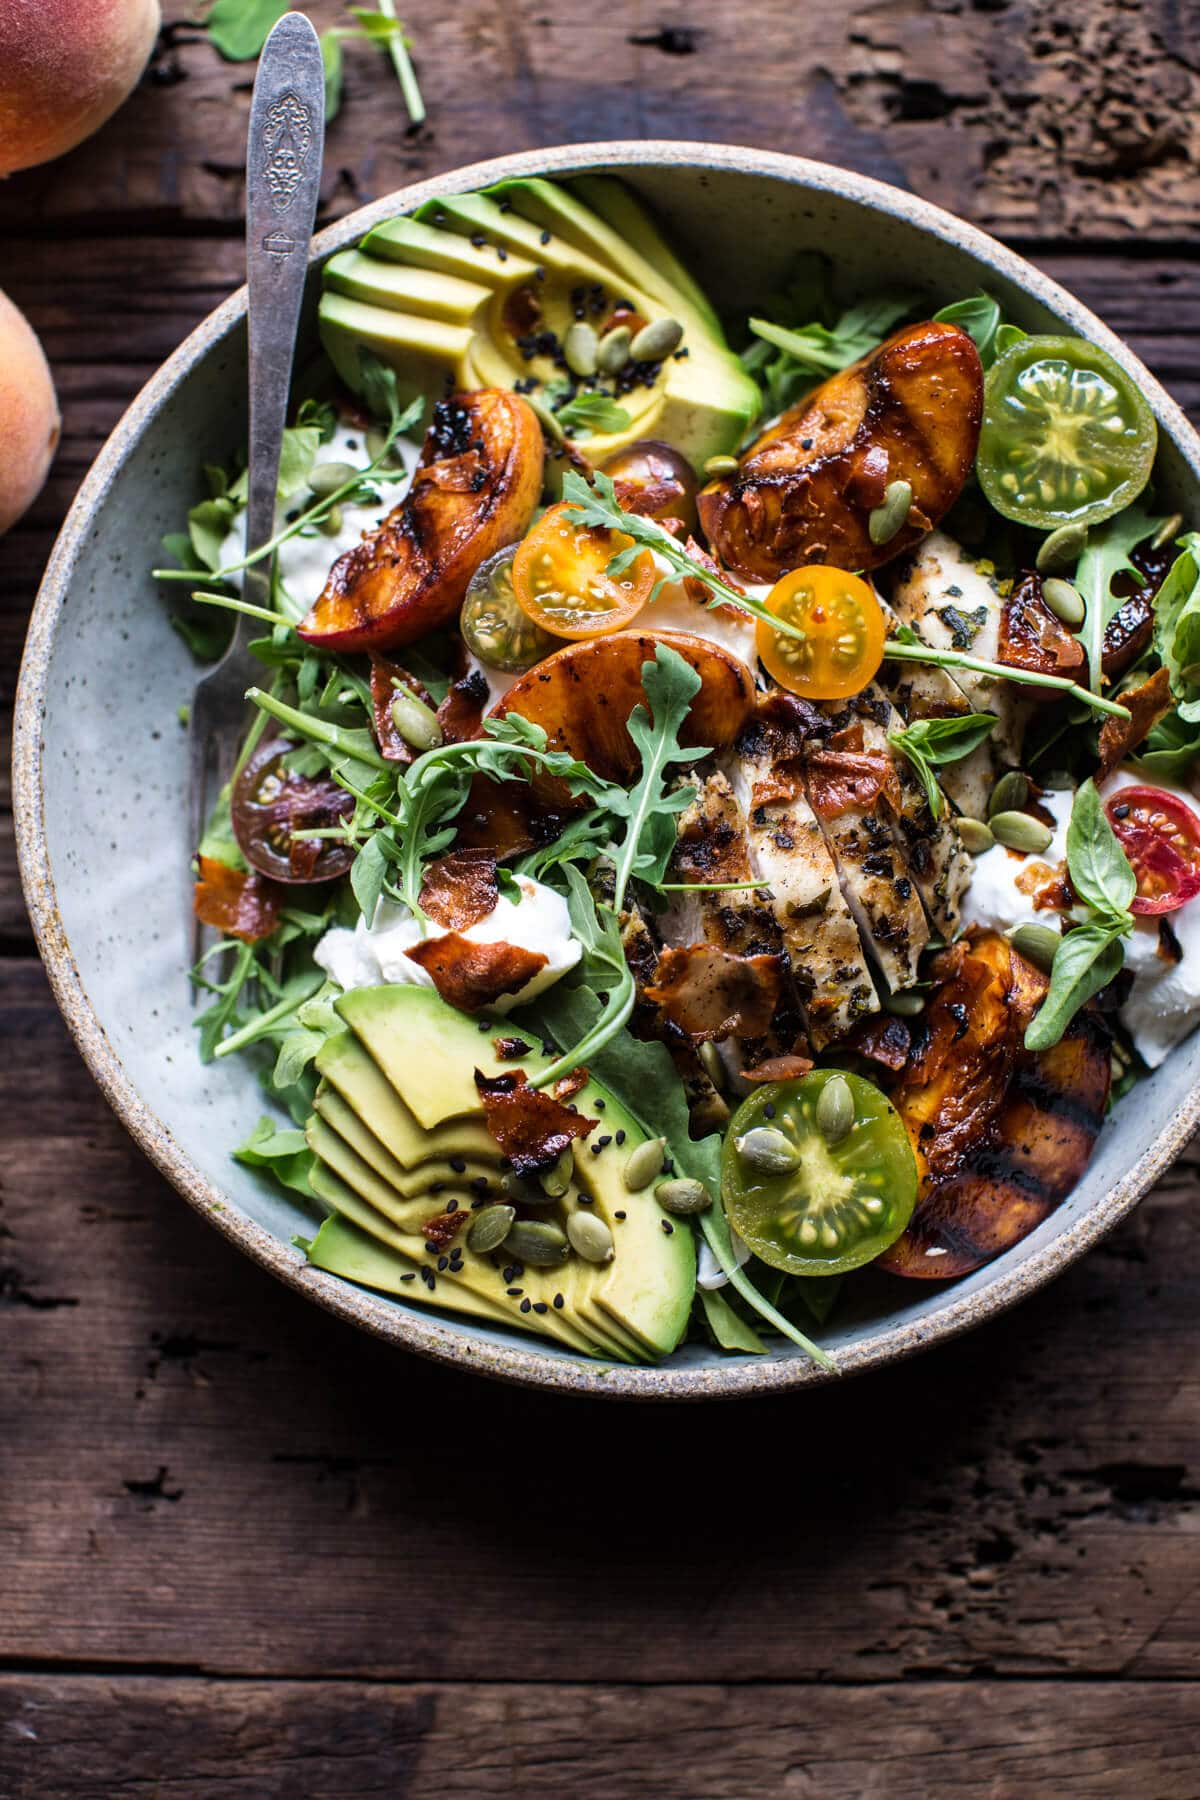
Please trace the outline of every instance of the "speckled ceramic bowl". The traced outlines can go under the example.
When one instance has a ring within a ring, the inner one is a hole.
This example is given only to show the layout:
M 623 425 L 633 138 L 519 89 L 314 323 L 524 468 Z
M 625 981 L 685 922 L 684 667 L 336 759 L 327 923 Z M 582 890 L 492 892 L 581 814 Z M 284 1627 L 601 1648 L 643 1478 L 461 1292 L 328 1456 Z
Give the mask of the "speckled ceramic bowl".
M 312 1228 L 307 1213 L 227 1155 L 261 1110 L 254 1078 L 234 1061 L 202 1069 L 195 1056 L 186 968 L 185 738 L 176 715 L 197 674 L 149 574 L 161 540 L 195 499 L 200 461 L 225 459 L 244 433 L 244 291 L 217 309 L 171 357 L 126 413 L 80 490 L 52 557 L 32 620 L 16 706 L 15 809 L 25 894 L 57 999 L 90 1069 L 132 1135 L 187 1199 L 251 1256 L 324 1307 L 401 1346 L 484 1373 L 549 1388 L 622 1397 L 698 1399 L 801 1386 L 828 1378 L 790 1348 L 759 1358 L 725 1357 L 693 1344 L 656 1370 L 600 1367 L 521 1337 L 437 1317 L 309 1270 L 289 1239 Z M 1200 442 L 1178 409 L 1130 352 L 1076 300 L 995 241 L 906 193 L 818 164 L 752 150 L 634 141 L 527 153 L 463 169 L 396 194 L 339 222 L 317 238 L 316 261 L 354 241 L 371 225 L 431 198 L 516 176 L 604 169 L 628 180 L 664 219 L 717 304 L 736 312 L 771 289 L 801 247 L 833 252 L 847 286 L 908 283 L 944 300 L 985 285 L 1022 326 L 1082 333 L 1108 348 L 1147 395 L 1160 423 L 1163 499 L 1194 519 L 1200 516 Z M 1174 1158 L 1200 1120 L 1200 1037 L 1194 1038 L 1114 1113 L 1078 1190 L 1030 1237 L 986 1268 L 948 1287 L 864 1278 L 825 1340 L 843 1373 L 860 1372 L 966 1330 L 1051 1279 L 1126 1214 Z

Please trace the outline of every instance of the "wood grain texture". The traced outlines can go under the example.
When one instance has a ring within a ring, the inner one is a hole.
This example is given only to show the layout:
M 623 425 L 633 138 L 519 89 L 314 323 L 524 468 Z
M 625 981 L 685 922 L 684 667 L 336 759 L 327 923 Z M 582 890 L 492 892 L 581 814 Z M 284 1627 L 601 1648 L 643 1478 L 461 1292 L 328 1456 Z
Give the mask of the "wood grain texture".
M 1147 236 L 1195 241 L 1200 230 L 1192 189 L 1200 140 L 1200 6 L 1193 0 L 848 0 L 847 4 L 797 8 L 793 0 L 759 0 L 752 13 L 714 0 L 665 0 L 661 7 L 510 0 L 503 8 L 468 0 L 458 7 L 407 9 L 430 121 L 411 133 L 388 62 L 366 44 L 346 47 L 346 101 L 328 142 L 323 216 L 329 218 L 412 180 L 510 149 L 608 138 L 656 136 L 738 142 L 811 156 L 895 182 L 1004 234 L 1035 238 Z M 39 219 L 45 229 L 234 223 L 239 217 L 250 67 L 223 63 L 191 21 L 194 0 L 165 0 L 166 31 L 147 75 L 127 109 L 96 138 L 59 163 L 4 184 L 0 220 Z M 320 26 L 350 22 L 338 0 L 315 0 L 304 8 Z
M 932 1795 L 1000 1800 L 1195 1800 L 1200 1729 L 1191 1688 L 1178 1684 L 1020 1682 L 993 1686 L 940 1682 L 902 1687 L 817 1688 L 791 1684 L 762 1688 L 484 1684 L 470 1686 L 201 1681 L 18 1676 L 0 1680 L 0 1771 L 8 1771 L 8 1800 L 119 1800 L 148 1793 L 187 1800 L 295 1800 L 354 1794 L 400 1800 L 617 1800 L 638 1792 L 663 1800 L 867 1800 L 927 1800 Z

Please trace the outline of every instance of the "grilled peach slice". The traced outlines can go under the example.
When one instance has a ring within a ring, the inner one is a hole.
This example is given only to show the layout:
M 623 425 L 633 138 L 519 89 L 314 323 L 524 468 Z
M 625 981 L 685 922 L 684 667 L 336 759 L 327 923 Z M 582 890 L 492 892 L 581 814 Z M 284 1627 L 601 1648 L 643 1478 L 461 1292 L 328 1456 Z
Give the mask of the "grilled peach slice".
M 388 650 L 411 643 L 453 621 L 473 573 L 491 554 L 523 536 L 541 494 L 545 444 L 540 425 L 525 399 L 509 391 L 487 389 L 453 396 L 436 404 L 410 491 L 379 528 L 337 560 L 320 596 L 298 628 L 300 636 L 322 649 L 343 651 Z
M 894 1274 L 941 1280 L 965 1274 L 1020 1241 L 1066 1197 L 1084 1172 L 1106 1111 L 1111 1069 L 1108 1033 L 1093 1006 L 1077 1014 L 1058 1045 L 1038 1054 L 1023 1050 L 1024 1029 L 1046 990 L 1047 979 L 995 932 L 974 932 L 963 947 L 958 972 L 937 991 L 926 1013 L 936 1069 L 922 1055 L 893 1099 L 910 1133 L 922 1178 L 917 1207 L 907 1231 L 878 1261 Z M 975 993 L 975 1006 L 964 1014 L 969 989 Z
M 734 740 L 749 715 L 754 695 L 753 679 L 745 663 L 709 640 L 686 633 L 647 634 L 633 630 L 573 643 L 523 674 L 504 694 L 494 710 L 496 714 L 517 713 L 546 729 L 551 749 L 568 750 L 602 776 L 613 781 L 626 781 L 639 769 L 639 756 L 625 724 L 636 705 L 647 703 L 642 684 L 642 664 L 654 659 L 657 643 L 669 644 L 699 673 L 702 682 L 679 738 L 685 746 L 725 747 Z
M 763 434 L 745 455 L 736 474 L 705 486 L 698 498 L 699 515 L 713 550 L 726 567 L 757 582 L 772 582 L 791 569 L 818 562 L 853 570 L 871 569 L 906 551 L 943 516 L 958 495 L 973 465 L 982 414 L 983 373 L 974 341 L 954 325 L 930 321 L 898 331 L 868 355 L 823 383 Z M 891 483 L 903 480 L 911 484 L 913 499 L 907 520 L 885 544 L 872 543 L 867 522 Z

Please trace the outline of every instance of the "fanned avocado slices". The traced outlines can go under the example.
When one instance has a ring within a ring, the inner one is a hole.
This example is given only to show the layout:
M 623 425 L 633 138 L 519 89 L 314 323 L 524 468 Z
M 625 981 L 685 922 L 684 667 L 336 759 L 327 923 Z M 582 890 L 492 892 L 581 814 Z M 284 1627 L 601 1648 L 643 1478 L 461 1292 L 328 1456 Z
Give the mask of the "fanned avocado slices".
M 666 1215 L 649 1189 L 630 1194 L 624 1182 L 625 1163 L 646 1134 L 610 1092 L 589 1080 L 572 1103 L 599 1123 L 588 1139 L 574 1145 L 574 1175 L 565 1194 L 552 1200 L 512 1177 L 483 1121 L 474 1075 L 519 1067 L 534 1076 L 549 1060 L 531 1036 L 523 1059 L 500 1058 L 490 1034 L 428 990 L 397 985 L 350 992 L 335 1004 L 351 1030 L 330 1039 L 317 1059 L 324 1081 L 306 1132 L 315 1159 L 313 1192 L 377 1248 L 369 1256 L 354 1238 L 324 1226 L 309 1255 L 324 1268 L 400 1296 L 532 1331 L 593 1355 L 628 1361 L 652 1361 L 672 1351 L 686 1329 L 695 1284 L 695 1245 L 688 1223 Z M 509 1248 L 480 1255 L 469 1247 L 472 1220 L 484 1205 L 513 1204 L 521 1216 L 553 1222 L 565 1231 L 572 1212 L 587 1212 L 611 1233 L 612 1255 L 608 1261 L 588 1261 L 576 1251 L 550 1268 L 523 1266 Z M 462 1216 L 456 1231 L 446 1214 Z M 439 1154 L 424 1154 L 431 1140 Z M 455 1153 L 469 1144 L 470 1158 Z

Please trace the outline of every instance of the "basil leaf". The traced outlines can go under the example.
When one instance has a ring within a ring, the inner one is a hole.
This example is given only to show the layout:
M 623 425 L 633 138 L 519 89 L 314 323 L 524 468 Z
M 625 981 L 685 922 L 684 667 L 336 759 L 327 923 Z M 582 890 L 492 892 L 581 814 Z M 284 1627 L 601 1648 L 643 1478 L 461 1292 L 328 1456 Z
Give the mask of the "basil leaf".
M 766 1347 L 753 1327 L 738 1314 L 719 1289 L 708 1289 L 697 1286 L 696 1297 L 707 1329 L 717 1347 L 729 1353 L 766 1354 Z
M 371 836 L 355 858 L 350 870 L 350 886 L 369 929 L 382 893 L 390 861 L 385 846 L 383 832 L 377 831 Z
M 300 425 L 283 430 L 277 488 L 279 499 L 286 499 L 306 485 L 321 439 L 320 429 L 315 425 Z
M 235 507 L 228 497 L 199 502 L 187 514 L 189 536 L 192 549 L 200 567 L 208 572 L 221 569 L 221 550 L 235 517 Z
M 1001 323 L 1001 311 L 998 303 L 989 295 L 982 291 L 976 295 L 943 307 L 933 315 L 935 321 L 952 323 L 968 333 L 975 342 L 983 368 L 987 370 L 996 359 L 996 336 Z
M 1124 963 L 1124 949 L 1120 939 L 1131 926 L 1130 921 L 1118 923 L 1089 922 L 1071 931 L 1064 937 L 1055 954 L 1049 989 L 1040 1009 L 1026 1030 L 1024 1041 L 1026 1050 L 1037 1051 L 1049 1049 L 1059 1042 L 1067 1026 L 1078 1011 L 1119 973 Z
M 274 1120 L 265 1116 L 260 1118 L 249 1138 L 232 1152 L 234 1159 L 245 1165 L 269 1170 L 284 1186 L 310 1199 L 316 1199 L 308 1179 L 316 1159 L 307 1144 L 304 1132 L 298 1129 L 278 1129 Z
M 630 413 L 605 393 L 580 393 L 556 410 L 556 415 L 561 425 L 577 439 L 589 437 L 593 432 L 616 433 L 626 430 L 632 422 Z
M 1137 891 L 1137 880 L 1129 861 L 1109 821 L 1094 782 L 1089 777 L 1076 792 L 1066 836 L 1067 860 L 1072 883 L 1080 899 L 1101 916 L 1101 922 L 1119 922 L 1126 930 L 1130 904 Z
M 206 22 L 210 41 L 221 56 L 230 61 L 252 60 L 259 55 L 272 28 L 289 8 L 289 0 L 216 0 Z

